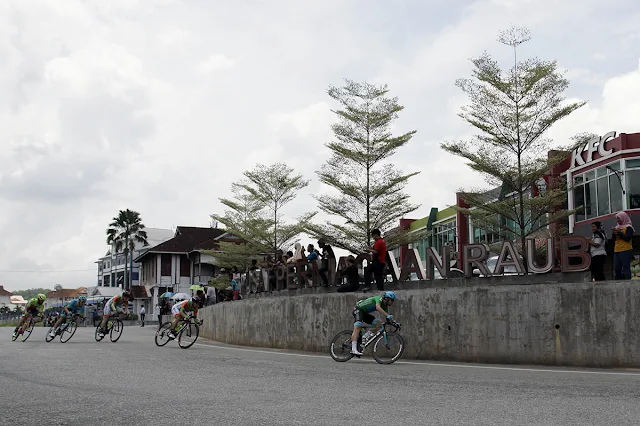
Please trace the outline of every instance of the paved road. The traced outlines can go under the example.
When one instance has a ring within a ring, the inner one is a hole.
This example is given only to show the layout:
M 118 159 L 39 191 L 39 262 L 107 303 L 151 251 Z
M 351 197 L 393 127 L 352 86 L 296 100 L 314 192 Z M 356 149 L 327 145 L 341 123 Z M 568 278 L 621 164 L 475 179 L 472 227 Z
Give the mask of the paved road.
M 17 425 L 51 424 L 60 425 L 173 425 L 356 425 L 363 424 L 416 425 L 637 425 L 640 420 L 640 374 L 630 371 L 607 371 L 440 364 L 416 362 L 401 362 L 384 367 L 369 359 L 337 363 L 327 356 L 239 348 L 205 342 L 182 351 L 174 341 L 159 349 L 153 342 L 154 328 L 127 327 L 118 343 L 93 341 L 93 328 L 80 328 L 68 344 L 61 344 L 58 339 L 48 344 L 44 342 L 45 329 L 38 327 L 27 342 L 10 342 L 10 328 L 0 328 L 0 424 Z

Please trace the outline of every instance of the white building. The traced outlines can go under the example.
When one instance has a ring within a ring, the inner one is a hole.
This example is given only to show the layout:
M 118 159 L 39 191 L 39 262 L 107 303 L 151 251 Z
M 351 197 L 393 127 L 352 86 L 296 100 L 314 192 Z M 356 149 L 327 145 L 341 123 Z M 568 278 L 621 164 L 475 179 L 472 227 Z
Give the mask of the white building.
M 226 233 L 223 229 L 178 226 L 174 237 L 156 246 L 145 249 L 139 257 L 134 257 L 134 261 L 142 265 L 141 270 L 140 287 L 131 289 L 136 291 L 135 297 L 144 300 L 145 296 L 149 298 L 145 306 L 147 313 L 151 313 L 158 302 L 158 296 L 166 292 L 191 294 L 189 287 L 194 284 L 207 284 L 219 271 L 214 257 L 203 252 L 217 249 L 220 242 L 236 242 L 238 238 Z
M 95 261 L 98 265 L 97 286 L 106 287 L 124 287 L 124 282 L 125 264 L 127 264 L 128 273 L 131 277 L 132 285 L 139 285 L 140 263 L 133 262 L 133 269 L 130 268 L 130 257 L 128 260 L 122 250 L 116 254 L 114 245 L 107 252 L 105 256 Z M 150 228 L 145 228 L 147 235 L 148 245 L 144 247 L 141 243 L 135 242 L 135 249 L 133 253 L 133 259 L 137 258 L 148 249 L 157 245 L 174 237 L 174 232 L 168 229 Z
M 1 284 L 0 287 L 0 308 L 6 307 L 7 308 L 11 311 L 13 311 L 15 307 L 11 300 L 13 293 L 10 292 L 4 289 L 4 288 Z

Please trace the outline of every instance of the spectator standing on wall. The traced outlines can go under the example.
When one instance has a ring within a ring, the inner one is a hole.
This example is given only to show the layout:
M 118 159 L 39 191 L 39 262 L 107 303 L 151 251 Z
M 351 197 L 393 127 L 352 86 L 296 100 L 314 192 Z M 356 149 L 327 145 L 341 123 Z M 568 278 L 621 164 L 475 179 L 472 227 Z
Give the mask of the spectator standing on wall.
M 606 238 L 604 230 L 600 221 L 597 221 L 592 224 L 592 238 L 588 240 L 589 244 L 589 249 L 591 257 L 591 269 L 592 281 L 603 281 L 606 279 L 604 273 L 604 265 L 607 258 L 606 247 Z
M 370 290 L 372 276 L 375 277 L 378 291 L 384 291 L 384 269 L 386 262 L 387 247 L 385 242 L 381 236 L 381 233 L 379 229 L 375 229 L 370 232 L 375 241 L 373 247 L 367 250 L 372 254 L 372 260 L 371 264 L 367 266 L 365 273 L 365 287 L 364 291 Z
M 319 271 L 321 278 L 323 279 L 324 285 L 328 285 L 328 279 L 326 274 L 329 270 L 329 265 L 330 259 L 335 259 L 335 255 L 333 251 L 332 247 L 323 240 L 319 240 L 318 245 L 322 250 L 322 266 Z
M 615 279 L 620 280 L 631 279 L 631 262 L 633 258 L 633 251 L 632 240 L 634 233 L 634 229 L 631 220 L 626 212 L 622 211 L 616 214 L 617 225 L 613 229 L 613 233 L 612 237 L 615 243 L 614 250 L 614 263 Z
M 141 327 L 144 327 L 145 321 L 145 309 L 144 305 L 142 305 L 139 312 L 141 321 Z

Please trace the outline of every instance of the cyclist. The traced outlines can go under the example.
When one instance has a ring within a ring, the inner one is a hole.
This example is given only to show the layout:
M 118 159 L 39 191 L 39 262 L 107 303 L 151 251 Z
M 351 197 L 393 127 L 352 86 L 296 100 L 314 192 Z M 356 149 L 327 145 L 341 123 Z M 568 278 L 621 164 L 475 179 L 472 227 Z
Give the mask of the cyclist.
M 124 312 L 128 314 L 128 302 L 132 299 L 131 295 L 129 291 L 124 291 L 121 296 L 115 296 L 108 300 L 105 304 L 103 312 L 103 316 L 102 320 L 100 324 L 99 336 L 102 337 L 105 335 L 105 327 L 108 320 L 110 316 L 114 314 L 118 314 L 123 310 L 118 307 L 124 307 Z
M 193 317 L 197 319 L 198 308 L 204 306 L 205 297 L 203 290 L 198 290 L 195 296 L 190 299 L 175 304 L 172 308 L 173 320 L 172 319 L 171 329 L 168 336 L 173 339 L 177 337 L 175 331 L 179 321 L 187 317 L 187 312 L 193 312 Z
M 49 335 L 52 337 L 56 337 L 56 332 L 58 328 L 66 318 L 71 316 L 73 314 L 78 314 L 83 317 L 85 317 L 79 313 L 84 306 L 86 302 L 86 296 L 79 296 L 79 297 L 68 302 L 66 306 L 64 306 L 63 311 L 57 320 Z
M 46 299 L 45 295 L 41 293 L 34 298 L 30 299 L 25 308 L 25 314 L 21 318 L 18 325 L 15 329 L 13 335 L 16 336 L 19 329 L 25 323 L 27 319 L 34 316 L 41 317 L 44 309 L 44 303 Z
M 387 319 L 391 319 L 394 317 L 388 313 L 388 308 L 393 304 L 396 299 L 395 293 L 391 291 L 387 291 L 381 296 L 374 296 L 357 302 L 353 314 L 355 320 L 354 325 L 354 330 L 352 334 L 352 348 L 351 353 L 355 355 L 362 355 L 362 353 L 358 351 L 357 344 L 358 337 L 361 329 L 364 324 L 369 324 L 375 327 L 378 323 L 383 324 L 378 319 L 373 317 L 372 312 L 377 311 Z M 378 326 L 375 331 L 369 331 L 365 336 L 376 333 L 380 327 Z

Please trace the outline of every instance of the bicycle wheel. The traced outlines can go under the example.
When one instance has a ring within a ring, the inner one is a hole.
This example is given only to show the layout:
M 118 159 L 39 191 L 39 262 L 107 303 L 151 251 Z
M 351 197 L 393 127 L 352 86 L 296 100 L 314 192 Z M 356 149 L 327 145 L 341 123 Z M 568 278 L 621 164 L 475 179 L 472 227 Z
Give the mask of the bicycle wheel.
M 60 342 L 65 343 L 70 340 L 70 338 L 74 335 L 77 328 L 77 324 L 75 321 L 71 321 L 67 326 L 62 332 L 60 336 Z
M 25 341 L 29 338 L 33 330 L 35 324 L 32 320 L 25 329 L 23 333 L 22 334 L 21 340 L 24 342 Z
M 104 338 L 104 335 L 102 336 L 101 337 L 99 333 L 100 329 L 100 324 L 97 325 L 95 332 L 95 339 L 98 343 L 99 342 Z
M 113 321 L 113 325 L 110 331 L 110 339 L 113 343 L 117 342 L 122 334 L 124 325 L 123 324 L 122 320 L 118 319 L 117 319 Z
M 180 332 L 178 336 L 178 343 L 181 348 L 185 349 L 190 348 L 194 344 L 197 339 L 199 335 L 199 325 L 191 323 L 187 323 Z
M 398 360 L 404 351 L 404 340 L 400 335 L 394 332 L 388 331 L 385 338 L 385 333 L 381 334 L 374 344 L 372 353 L 375 360 L 381 364 L 390 364 Z
M 51 326 L 47 332 L 45 336 L 45 341 L 47 342 L 51 342 L 55 337 L 56 336 L 52 337 L 51 336 L 50 334 L 55 330 L 54 326 Z
M 333 339 L 330 346 L 330 354 L 333 359 L 338 362 L 345 362 L 349 360 L 354 356 L 351 352 L 351 342 L 352 330 L 344 330 L 336 335 Z
M 166 322 L 161 325 L 158 329 L 155 336 L 155 342 L 157 346 L 161 347 L 167 344 L 170 340 L 168 336 L 171 326 L 171 322 Z

